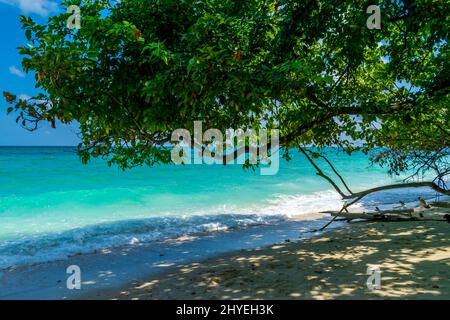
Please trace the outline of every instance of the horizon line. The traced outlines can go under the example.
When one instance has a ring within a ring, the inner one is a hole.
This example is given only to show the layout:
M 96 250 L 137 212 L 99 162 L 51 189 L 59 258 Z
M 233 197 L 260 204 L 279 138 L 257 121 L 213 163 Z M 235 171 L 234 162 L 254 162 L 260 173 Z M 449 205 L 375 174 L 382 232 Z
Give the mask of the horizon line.
M 0 148 L 4 148 L 9 147 L 7 148 L 14 147 L 21 147 L 25 148 L 36 147 L 77 147 L 77 145 L 0 145 Z

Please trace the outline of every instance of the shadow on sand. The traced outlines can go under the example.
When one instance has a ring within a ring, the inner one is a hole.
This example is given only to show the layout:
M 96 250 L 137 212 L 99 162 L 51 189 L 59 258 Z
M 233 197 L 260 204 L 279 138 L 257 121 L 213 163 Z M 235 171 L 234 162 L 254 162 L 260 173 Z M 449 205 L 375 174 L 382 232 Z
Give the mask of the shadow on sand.
M 407 222 L 393 223 L 356 223 L 350 228 L 344 228 L 324 236 L 250 251 L 243 251 L 198 263 L 192 263 L 177 267 L 155 278 L 118 293 L 111 294 L 108 298 L 129 299 L 450 299 L 450 224 L 439 222 Z M 366 285 L 368 266 L 379 266 L 381 272 L 381 288 L 377 290 L 369 290 Z

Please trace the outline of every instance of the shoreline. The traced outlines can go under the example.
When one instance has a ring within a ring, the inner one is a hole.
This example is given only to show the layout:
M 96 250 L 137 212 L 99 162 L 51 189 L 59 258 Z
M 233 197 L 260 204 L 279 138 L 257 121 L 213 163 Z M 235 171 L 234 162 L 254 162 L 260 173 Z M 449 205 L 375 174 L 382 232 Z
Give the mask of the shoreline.
M 302 214 L 280 223 L 269 225 L 255 226 L 234 230 L 212 232 L 208 234 L 184 236 L 180 238 L 144 243 L 100 250 L 95 253 L 82 254 L 71 256 L 66 259 L 8 269 L 0 270 L 0 300 L 5 299 L 78 299 L 95 294 L 100 291 L 123 287 L 146 279 L 161 273 L 168 269 L 187 263 L 203 260 L 242 250 L 258 248 L 283 242 L 288 239 L 309 238 L 318 234 L 304 232 L 321 226 L 328 221 L 324 214 Z M 81 290 L 68 290 L 66 286 L 66 280 L 71 275 L 66 273 L 66 268 L 71 265 L 78 265 L 81 270 Z M 330 232 L 344 224 L 339 223 L 325 232 Z
M 450 224 L 444 222 L 420 221 L 398 222 L 378 222 L 356 221 L 349 224 L 345 222 L 336 222 L 322 233 L 306 232 L 323 225 L 331 218 L 323 214 L 306 214 L 294 217 L 283 223 L 250 227 L 234 230 L 212 232 L 207 235 L 192 235 L 160 241 L 103 250 L 95 253 L 75 255 L 63 260 L 0 271 L 0 300 L 53 299 L 103 300 L 130 299 L 169 299 L 173 300 L 212 299 L 382 299 L 450 299 Z M 66 280 L 70 275 L 65 272 L 68 265 L 78 265 L 81 270 L 81 290 L 67 290 Z M 368 267 L 379 267 L 381 272 L 381 290 L 369 290 L 366 286 Z
M 412 222 L 371 222 L 353 223 L 347 227 L 340 228 L 321 236 L 236 252 L 232 252 L 200 261 L 173 267 L 155 276 L 118 289 L 98 291 L 94 294 L 83 296 L 83 299 L 160 299 L 164 300 L 199 299 L 319 299 L 450 299 L 450 224 L 444 222 L 414 221 Z M 381 272 L 380 283 L 381 289 L 371 290 L 367 287 L 368 267 L 378 267 Z
M 16 270 L 25 267 L 42 264 L 54 261 L 62 261 L 75 256 L 92 254 L 107 249 L 117 250 L 123 247 L 160 242 L 185 236 L 196 237 L 207 236 L 216 232 L 233 231 L 249 228 L 281 224 L 288 221 L 299 220 L 303 221 L 318 219 L 326 214 L 308 213 L 294 215 L 256 214 L 232 214 L 201 216 L 203 215 L 194 215 L 187 217 L 154 216 L 147 218 L 126 219 L 110 222 L 104 222 L 89 224 L 85 226 L 72 228 L 59 232 L 55 231 L 34 236 L 28 236 L 0 241 L 0 271 Z

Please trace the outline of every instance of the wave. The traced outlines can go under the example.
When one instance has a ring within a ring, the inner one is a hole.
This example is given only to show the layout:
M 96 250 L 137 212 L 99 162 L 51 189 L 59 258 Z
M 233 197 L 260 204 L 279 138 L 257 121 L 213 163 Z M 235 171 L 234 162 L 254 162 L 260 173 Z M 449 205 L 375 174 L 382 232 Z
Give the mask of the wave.
M 123 220 L 86 226 L 65 231 L 34 235 L 30 235 L 0 242 L 0 269 L 8 268 L 57 260 L 61 260 L 77 254 L 91 253 L 102 249 L 128 245 L 137 245 L 151 241 L 164 240 L 188 235 L 223 231 L 261 225 L 275 224 L 283 222 L 295 215 L 333 209 L 337 208 L 340 203 L 339 196 L 332 192 L 327 191 L 308 195 L 277 195 L 274 199 L 251 205 L 218 206 L 214 208 L 207 208 L 186 214 Z
M 61 232 L 42 235 L 29 236 L 18 239 L 0 242 L 0 269 L 64 259 L 73 255 L 93 252 L 97 250 L 127 245 L 136 245 L 147 242 L 180 237 L 180 236 L 242 228 L 250 226 L 278 223 L 285 220 L 287 216 L 279 215 L 254 215 L 231 214 L 225 215 L 162 217 L 155 217 L 144 219 L 136 219 L 93 225 Z
M 74 229 L 58 232 L 26 236 L 9 240 L 0 241 L 0 269 L 12 268 L 32 264 L 43 263 L 56 260 L 63 260 L 74 255 L 96 252 L 98 250 L 128 245 L 134 246 L 153 241 L 163 240 L 196 234 L 204 234 L 234 229 L 239 229 L 259 225 L 270 225 L 284 222 L 295 216 L 303 214 L 340 209 L 343 203 L 339 195 L 333 191 L 323 191 L 307 195 L 291 195 L 279 194 L 272 198 L 256 204 L 225 206 L 200 210 L 186 214 L 122 220 L 86 226 Z M 370 196 L 362 203 L 354 206 L 365 209 L 383 202 L 387 206 L 391 206 L 398 202 L 399 197 L 412 206 L 418 190 L 414 192 L 406 191 L 402 193 L 395 191 L 389 195 L 385 193 Z M 433 193 L 423 189 L 422 194 L 425 198 L 431 199 Z

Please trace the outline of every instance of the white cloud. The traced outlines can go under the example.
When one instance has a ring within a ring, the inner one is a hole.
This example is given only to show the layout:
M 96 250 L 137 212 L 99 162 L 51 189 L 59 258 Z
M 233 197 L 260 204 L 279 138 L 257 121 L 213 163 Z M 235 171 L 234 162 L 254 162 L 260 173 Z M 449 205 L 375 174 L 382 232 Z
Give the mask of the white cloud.
M 10 66 L 9 69 L 10 73 L 17 76 L 22 78 L 26 76 L 26 75 L 23 71 L 19 70 L 16 66 L 12 65 L 14 66 Z M 3 0 L 0 0 L 1 1 Z
M 25 94 L 20 94 L 18 97 L 19 99 L 24 100 L 29 100 L 31 97 Z
M 26 94 L 23 93 L 17 96 L 19 99 L 27 101 L 31 103 L 38 104 L 45 104 L 50 107 L 51 106 L 51 102 L 46 100 L 43 100 L 35 99 Z
M 0 3 L 3 3 L 15 6 L 20 8 L 22 12 L 26 14 L 30 14 L 34 13 L 45 17 L 49 15 L 49 13 L 53 12 L 57 10 L 57 3 L 50 0 L 0 0 Z

